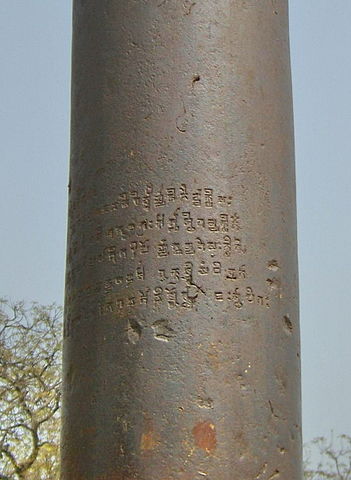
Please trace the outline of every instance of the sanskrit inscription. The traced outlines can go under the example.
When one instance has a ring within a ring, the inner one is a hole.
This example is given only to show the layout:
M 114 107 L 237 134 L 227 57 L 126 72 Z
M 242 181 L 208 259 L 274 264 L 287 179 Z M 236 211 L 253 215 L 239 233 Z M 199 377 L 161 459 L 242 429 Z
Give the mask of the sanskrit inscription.
M 235 202 L 235 193 L 225 194 L 209 186 L 192 188 L 184 182 L 174 186 L 155 186 L 151 184 L 137 187 L 131 186 L 117 194 L 114 200 L 90 211 L 89 220 L 89 241 L 92 247 L 84 249 L 84 256 L 80 256 L 80 244 L 83 240 L 79 237 L 72 240 L 70 250 L 82 267 L 76 269 L 76 278 L 82 270 L 92 281 L 74 282 L 80 286 L 71 288 L 71 295 L 81 299 L 98 298 L 98 316 L 112 315 L 123 318 L 129 315 L 145 315 L 152 311 L 162 316 L 168 312 L 196 311 L 203 302 L 209 302 L 213 307 L 244 311 L 252 307 L 270 309 L 273 296 L 266 279 L 253 278 L 250 271 L 252 260 L 250 252 L 251 245 L 246 234 L 245 220 L 239 204 Z M 68 285 L 72 280 L 68 274 Z
M 176 204 L 178 200 L 183 204 L 199 208 L 204 207 L 210 209 L 217 207 L 227 207 L 232 205 L 233 199 L 233 195 L 225 195 L 216 191 L 212 188 L 207 187 L 191 189 L 186 183 L 182 183 L 176 186 L 161 187 L 157 188 L 152 184 L 148 184 L 141 188 L 137 189 L 129 189 L 118 194 L 114 201 L 99 207 L 92 212 L 96 215 L 103 215 L 120 210 L 139 208 L 148 211 L 164 208 Z

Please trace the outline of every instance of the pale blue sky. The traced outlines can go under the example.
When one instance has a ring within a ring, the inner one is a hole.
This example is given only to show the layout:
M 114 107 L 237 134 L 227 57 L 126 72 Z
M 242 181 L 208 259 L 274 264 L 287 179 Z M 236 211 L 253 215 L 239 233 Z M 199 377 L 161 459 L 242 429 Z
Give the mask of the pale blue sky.
M 296 140 L 300 281 L 303 373 L 303 428 L 305 440 L 334 431 L 351 434 L 351 374 L 351 329 L 350 320 L 351 298 L 351 166 L 350 155 L 351 123 L 351 0 L 290 0 L 291 40 Z M 66 223 L 66 192 L 69 145 L 69 106 L 71 11 L 71 0 L 2 0 L 0 4 L 1 100 L 0 117 L 0 212 L 2 221 L 0 259 L 0 294 L 15 299 L 37 300 L 42 303 L 63 302 Z

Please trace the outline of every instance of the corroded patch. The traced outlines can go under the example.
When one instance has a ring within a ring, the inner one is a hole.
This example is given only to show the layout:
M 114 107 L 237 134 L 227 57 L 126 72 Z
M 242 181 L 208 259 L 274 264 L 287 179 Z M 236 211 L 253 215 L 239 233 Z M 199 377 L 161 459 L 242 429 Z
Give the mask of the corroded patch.
M 148 432 L 142 434 L 141 439 L 140 447 L 142 451 L 151 451 L 155 449 L 159 444 L 159 439 L 157 435 L 152 431 L 148 431 Z
M 216 448 L 217 444 L 216 435 L 215 425 L 209 421 L 201 422 L 196 425 L 195 426 L 192 431 L 194 438 L 196 446 L 204 450 L 208 453 L 213 452 Z

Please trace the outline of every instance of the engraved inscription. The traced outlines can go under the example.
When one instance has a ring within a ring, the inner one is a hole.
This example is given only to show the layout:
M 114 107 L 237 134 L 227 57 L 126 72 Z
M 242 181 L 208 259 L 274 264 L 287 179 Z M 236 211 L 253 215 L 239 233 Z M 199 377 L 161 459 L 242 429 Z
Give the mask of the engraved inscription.
M 101 206 L 94 210 L 94 215 L 105 215 L 121 209 L 140 208 L 145 211 L 149 211 L 155 209 L 161 209 L 167 206 L 174 204 L 179 201 L 183 204 L 189 205 L 195 207 L 204 207 L 210 209 L 219 206 L 231 206 L 233 201 L 233 196 L 229 195 L 224 195 L 218 192 L 215 192 L 213 188 L 205 187 L 201 188 L 191 189 L 184 182 L 178 185 L 156 188 L 153 184 L 148 184 L 139 189 L 129 189 L 118 194 L 113 202 Z
M 189 186 L 186 182 L 173 185 L 156 186 L 151 184 L 130 186 L 117 193 L 112 201 L 90 211 L 87 232 L 84 236 L 72 234 L 69 253 L 71 263 L 75 261 L 77 266 L 68 272 L 69 298 L 91 299 L 93 294 L 99 299 L 98 312 L 100 316 L 113 315 L 119 318 L 129 318 L 126 331 L 129 342 L 136 345 L 142 335 L 142 328 L 138 322 L 139 313 L 151 311 L 156 313 L 159 319 L 149 323 L 155 339 L 167 342 L 176 334 L 167 321 L 167 312 L 178 313 L 197 310 L 202 302 L 210 302 L 214 308 L 242 311 L 258 308 L 265 311 L 278 296 L 274 293 L 281 288 L 278 276 L 279 268 L 277 261 L 269 259 L 262 262 L 264 272 L 267 268 L 277 275 L 267 279 L 267 270 L 260 279 L 254 278 L 249 270 L 252 261 L 250 240 L 245 227 L 245 216 L 235 201 L 235 192 L 229 194 L 218 191 L 210 186 Z M 70 336 L 73 322 L 69 315 L 65 329 L 65 335 Z M 79 281 L 80 272 L 88 279 L 84 282 Z M 84 221 L 80 215 L 75 222 Z M 97 271 L 99 281 L 95 281 Z

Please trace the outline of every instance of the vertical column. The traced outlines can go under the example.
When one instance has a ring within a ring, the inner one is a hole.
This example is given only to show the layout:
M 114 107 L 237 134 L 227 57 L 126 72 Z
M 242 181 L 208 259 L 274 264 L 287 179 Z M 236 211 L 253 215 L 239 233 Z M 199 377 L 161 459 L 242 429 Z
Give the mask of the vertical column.
M 74 22 L 72 100 L 72 128 L 64 362 L 64 395 L 62 449 L 62 478 L 66 480 L 301 480 L 300 381 L 294 160 L 287 0 L 74 0 Z

